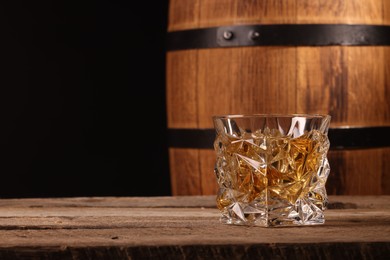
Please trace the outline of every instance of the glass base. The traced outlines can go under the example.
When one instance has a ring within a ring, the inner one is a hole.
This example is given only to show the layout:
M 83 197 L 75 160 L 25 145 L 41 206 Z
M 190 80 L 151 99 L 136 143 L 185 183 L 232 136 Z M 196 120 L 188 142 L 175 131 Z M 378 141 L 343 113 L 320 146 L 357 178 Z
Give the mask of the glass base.
M 316 204 L 309 199 L 298 199 L 294 205 L 292 205 L 288 202 L 281 201 L 270 203 L 267 205 L 257 202 L 248 204 L 240 202 L 234 203 L 224 208 L 221 212 L 220 222 L 224 224 L 248 226 L 274 227 L 285 226 L 295 226 L 318 225 L 324 224 L 325 222 L 324 212 L 325 208 L 325 204 Z

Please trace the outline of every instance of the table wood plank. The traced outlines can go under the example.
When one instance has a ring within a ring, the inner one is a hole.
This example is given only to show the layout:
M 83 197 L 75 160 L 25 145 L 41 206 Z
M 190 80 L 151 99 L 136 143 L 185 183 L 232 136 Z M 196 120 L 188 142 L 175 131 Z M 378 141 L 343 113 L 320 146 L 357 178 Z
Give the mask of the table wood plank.
M 316 226 L 270 228 L 258 227 L 231 226 L 219 223 L 219 213 L 215 206 L 215 196 L 178 196 L 174 197 L 114 197 L 23 199 L 0 199 L 0 259 L 133 259 L 259 259 L 309 259 L 339 259 L 386 259 L 390 254 L 390 196 L 330 196 L 330 206 L 325 212 L 326 224 Z

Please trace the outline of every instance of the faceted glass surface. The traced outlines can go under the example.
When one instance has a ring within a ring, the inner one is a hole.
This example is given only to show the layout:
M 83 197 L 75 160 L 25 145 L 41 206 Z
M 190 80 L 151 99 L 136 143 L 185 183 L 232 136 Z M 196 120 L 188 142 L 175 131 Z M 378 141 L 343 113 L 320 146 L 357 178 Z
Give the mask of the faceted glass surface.
M 327 157 L 329 142 L 327 135 L 331 116 L 323 115 L 297 115 L 236 115 L 214 116 L 213 119 L 216 132 L 214 147 L 217 157 L 215 165 L 215 172 L 219 187 L 216 204 L 221 213 L 220 222 L 227 224 L 263 226 L 278 226 L 323 224 L 325 220 L 323 213 L 327 205 L 327 195 L 325 186 L 330 169 Z

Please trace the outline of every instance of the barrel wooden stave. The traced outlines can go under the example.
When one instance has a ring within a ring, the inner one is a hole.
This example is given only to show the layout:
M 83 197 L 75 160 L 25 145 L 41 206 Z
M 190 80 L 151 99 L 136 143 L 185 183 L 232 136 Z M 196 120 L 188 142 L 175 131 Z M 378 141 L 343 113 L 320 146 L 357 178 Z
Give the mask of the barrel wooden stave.
M 301 24 L 307 24 L 311 23 L 320 24 L 390 24 L 390 2 L 387 0 L 350 0 L 344 1 L 314 0 L 292 0 L 286 1 L 268 0 L 264 1 L 232 0 L 220 0 L 216 1 L 202 0 L 169 0 L 169 10 L 168 31 L 174 31 L 237 24 L 278 24 L 282 23 Z

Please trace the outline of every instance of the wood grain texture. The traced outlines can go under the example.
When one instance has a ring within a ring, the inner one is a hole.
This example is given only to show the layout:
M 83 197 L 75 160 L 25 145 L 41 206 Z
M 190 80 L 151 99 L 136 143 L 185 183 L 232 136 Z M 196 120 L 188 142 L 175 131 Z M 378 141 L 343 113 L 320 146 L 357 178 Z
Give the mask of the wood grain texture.
M 218 221 L 219 213 L 215 206 L 215 196 L 176 196 L 172 197 L 108 197 L 7 199 L 0 199 L 0 259 L 252 259 L 262 257 L 269 259 L 339 259 L 382 259 L 390 253 L 390 196 L 330 196 L 329 208 L 325 212 L 326 221 L 324 225 L 316 226 L 276 228 L 248 227 L 223 225 Z
M 170 126 L 175 122 L 174 127 L 190 128 L 194 128 L 198 127 L 197 123 L 198 113 L 198 95 L 197 91 L 198 79 L 198 72 L 197 51 L 186 51 L 182 52 L 172 52 L 167 57 L 167 68 L 169 68 L 166 73 L 167 83 L 169 86 L 166 90 L 167 101 L 169 104 L 167 111 L 167 120 Z
M 201 181 L 199 151 L 198 149 L 174 149 L 170 148 L 169 151 L 170 169 L 171 185 L 172 193 L 178 195 L 201 195 L 202 188 Z
M 389 194 L 389 174 L 390 170 L 388 160 L 390 153 L 390 148 L 383 148 L 381 149 L 353 150 L 349 151 L 332 151 L 329 156 L 331 167 L 331 172 L 326 186 L 329 194 L 339 194 L 343 190 L 342 194 L 357 195 L 374 195 Z
M 332 127 L 345 126 L 388 126 L 390 122 L 389 81 L 390 47 L 344 47 L 335 46 L 323 48 L 303 47 L 267 47 L 239 48 L 172 52 L 168 53 L 167 92 L 168 116 L 168 127 L 173 128 L 213 128 L 211 116 L 218 114 L 262 113 L 329 113 L 332 117 Z
M 168 31 L 172 31 L 237 24 L 244 24 L 255 23 L 262 24 L 295 23 L 300 24 L 311 23 L 340 24 L 338 23 L 355 24 L 390 24 L 389 11 L 390 9 L 388 0 L 335 0 L 331 1 L 327 0 L 292 0 L 288 1 L 270 0 L 220 0 L 216 1 L 204 0 L 170 0 Z
M 297 71 L 298 75 L 297 90 L 298 91 L 297 100 L 298 112 L 319 113 L 329 113 L 332 117 L 332 127 L 345 126 L 388 126 L 390 123 L 390 102 L 388 102 L 388 92 L 389 80 L 385 68 L 390 62 L 390 58 L 388 54 L 390 47 L 378 47 L 374 46 L 357 47 L 336 46 L 323 48 L 301 47 L 297 49 L 298 54 Z
M 214 175 L 215 154 L 213 150 L 207 149 L 182 149 L 170 148 L 169 151 L 170 163 L 171 185 L 172 193 L 178 195 L 207 195 L 216 194 L 218 190 L 215 174 Z
M 176 51 L 167 51 L 167 128 L 213 128 L 211 117 L 218 114 L 282 113 L 323 113 L 332 115 L 331 127 L 351 127 L 390 126 L 390 46 L 333 46 L 311 47 L 257 46 L 251 47 L 223 48 Z M 178 0 L 171 0 L 170 4 L 168 32 L 172 31 L 229 25 L 250 24 L 303 24 L 308 23 L 390 25 L 390 0 L 347 0 L 341 1 L 315 0 L 275 1 L 221 0 L 217 1 L 199 0 L 182 1 Z M 389 179 L 390 165 L 383 160 L 389 157 L 389 148 L 382 148 L 377 150 L 332 152 L 330 156 L 334 174 L 330 176 L 329 185 L 332 194 L 390 194 Z M 172 148 L 180 161 L 170 160 L 173 195 L 189 195 L 210 194 L 214 192 L 215 182 L 208 174 L 213 166 L 211 151 L 199 150 L 197 154 L 198 162 L 194 162 L 194 156 L 185 157 L 186 151 Z M 195 189 L 175 180 L 179 173 L 186 183 L 197 183 Z M 371 179 L 364 185 L 368 168 L 375 179 Z M 188 165 L 197 165 L 192 170 Z M 191 181 L 186 176 L 196 178 Z
M 201 188 L 202 186 L 201 194 L 204 195 L 208 195 L 217 194 L 218 190 L 218 185 L 216 180 L 216 176 L 214 172 L 214 167 L 216 159 L 215 151 L 211 150 L 203 149 L 205 150 L 201 150 L 199 154 L 201 174 Z

